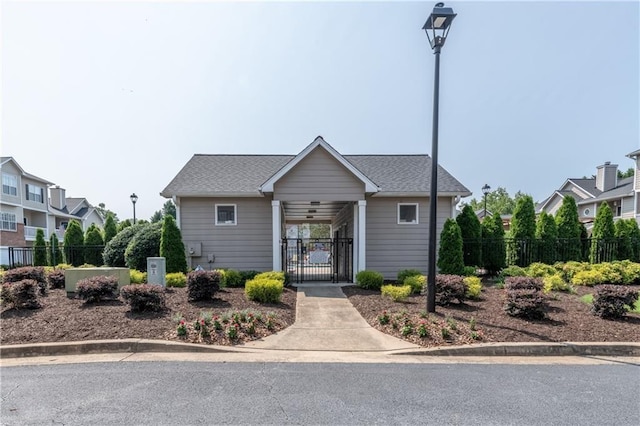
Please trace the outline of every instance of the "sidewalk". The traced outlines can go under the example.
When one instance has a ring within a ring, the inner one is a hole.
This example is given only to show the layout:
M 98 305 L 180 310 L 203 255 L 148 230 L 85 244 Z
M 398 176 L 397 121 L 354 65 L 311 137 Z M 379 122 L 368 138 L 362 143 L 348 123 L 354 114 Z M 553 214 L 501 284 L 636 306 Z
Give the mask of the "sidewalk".
M 298 287 L 296 310 L 296 320 L 293 325 L 278 333 L 257 341 L 247 343 L 242 347 L 273 350 L 300 351 L 383 352 L 400 350 L 419 349 L 419 346 L 385 334 L 371 327 L 353 306 L 338 285 L 328 285 L 309 283 Z

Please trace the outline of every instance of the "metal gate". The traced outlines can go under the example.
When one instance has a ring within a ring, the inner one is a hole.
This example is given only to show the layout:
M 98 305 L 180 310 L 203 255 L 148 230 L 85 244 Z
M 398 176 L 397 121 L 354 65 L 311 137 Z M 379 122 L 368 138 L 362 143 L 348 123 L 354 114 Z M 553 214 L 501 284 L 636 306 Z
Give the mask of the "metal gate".
M 353 238 L 327 238 L 315 239 L 304 239 L 283 239 L 281 243 L 282 263 L 282 270 L 288 273 L 291 282 L 300 283 L 307 281 L 353 282 Z

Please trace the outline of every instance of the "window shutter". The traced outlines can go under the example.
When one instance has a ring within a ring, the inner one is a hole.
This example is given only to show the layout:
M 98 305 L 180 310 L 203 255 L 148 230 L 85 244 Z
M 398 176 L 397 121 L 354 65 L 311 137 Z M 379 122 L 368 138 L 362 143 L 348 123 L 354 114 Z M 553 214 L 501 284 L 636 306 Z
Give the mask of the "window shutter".
M 44 192 L 43 188 L 40 188 L 41 202 L 44 203 Z
M 27 184 L 25 184 L 25 190 L 26 196 L 26 200 L 29 200 L 29 185 Z

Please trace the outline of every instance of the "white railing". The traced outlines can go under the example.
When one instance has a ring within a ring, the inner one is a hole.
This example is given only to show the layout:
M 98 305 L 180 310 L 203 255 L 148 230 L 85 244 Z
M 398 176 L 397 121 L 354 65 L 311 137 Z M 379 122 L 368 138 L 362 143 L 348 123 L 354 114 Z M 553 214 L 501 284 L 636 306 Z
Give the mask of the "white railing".
M 24 226 L 24 236 L 26 241 L 35 241 L 36 237 L 36 234 L 38 229 L 42 229 L 43 230 L 45 235 L 46 240 L 47 230 L 48 229 L 40 227 Z

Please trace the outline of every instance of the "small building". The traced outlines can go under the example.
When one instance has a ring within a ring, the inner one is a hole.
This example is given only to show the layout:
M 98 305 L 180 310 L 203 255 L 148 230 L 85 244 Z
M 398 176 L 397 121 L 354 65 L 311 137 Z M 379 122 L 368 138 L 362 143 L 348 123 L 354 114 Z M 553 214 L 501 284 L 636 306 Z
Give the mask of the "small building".
M 298 280 L 352 280 L 358 271 L 369 269 L 382 273 L 386 279 L 395 279 L 399 270 L 411 268 L 427 272 L 431 157 L 425 155 L 342 155 L 319 136 L 297 155 L 194 155 L 160 194 L 176 204 L 177 219 L 192 267 L 201 266 L 242 270 L 285 270 Z M 461 198 L 471 195 L 470 191 L 443 168 L 438 167 L 437 233 L 439 234 L 446 219 L 455 216 L 455 207 Z M 331 238 L 317 241 L 296 231 L 287 236 L 293 225 L 330 224 Z

